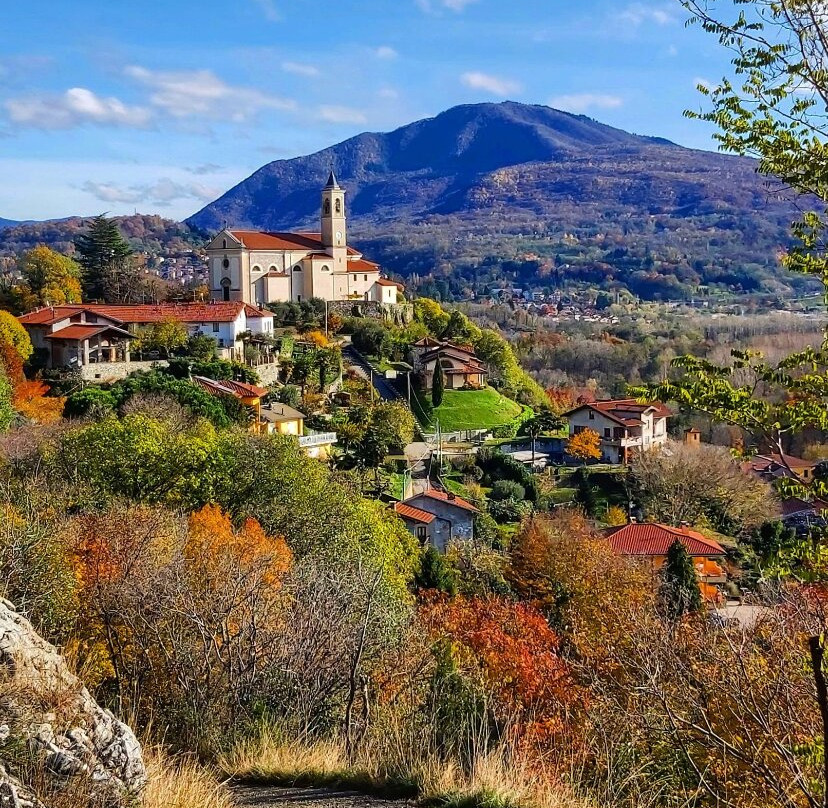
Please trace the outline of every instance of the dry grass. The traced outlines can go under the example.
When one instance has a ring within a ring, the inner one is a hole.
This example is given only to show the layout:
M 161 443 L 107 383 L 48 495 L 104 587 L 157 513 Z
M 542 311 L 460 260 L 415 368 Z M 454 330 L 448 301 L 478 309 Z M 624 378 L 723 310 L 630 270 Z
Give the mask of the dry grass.
M 413 750 L 386 737 L 378 744 L 370 745 L 349 765 L 342 743 L 326 741 L 306 742 L 281 740 L 278 733 L 264 732 L 257 738 L 241 742 L 218 761 L 219 767 L 230 777 L 243 781 L 296 786 L 344 786 L 386 796 L 416 796 L 422 804 L 452 808 L 586 808 L 586 803 L 560 786 L 555 786 L 523 760 L 517 760 L 502 746 L 472 755 L 470 765 L 463 769 L 456 763 L 420 749 Z
M 188 758 L 170 758 L 157 748 L 145 748 L 144 753 L 149 782 L 142 796 L 141 808 L 233 808 L 234 804 L 227 788 L 218 783 L 214 773 Z

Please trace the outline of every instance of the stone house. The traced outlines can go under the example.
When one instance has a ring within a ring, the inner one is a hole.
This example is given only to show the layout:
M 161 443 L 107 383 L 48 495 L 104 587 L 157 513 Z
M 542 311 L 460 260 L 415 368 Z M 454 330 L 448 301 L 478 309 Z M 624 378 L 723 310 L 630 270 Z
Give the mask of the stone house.
M 450 492 L 439 491 L 431 488 L 421 493 L 413 495 L 404 501 L 395 504 L 394 510 L 403 520 L 411 533 L 422 543 L 428 542 L 443 553 L 452 538 L 474 539 L 474 518 L 479 511 L 475 506 Z

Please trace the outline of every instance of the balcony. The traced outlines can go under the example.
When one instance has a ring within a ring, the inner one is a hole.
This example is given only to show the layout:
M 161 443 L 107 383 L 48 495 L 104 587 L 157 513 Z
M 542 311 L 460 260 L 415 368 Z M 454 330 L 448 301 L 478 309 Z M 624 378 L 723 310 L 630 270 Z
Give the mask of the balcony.
M 306 435 L 300 436 L 298 438 L 300 447 L 305 448 L 311 448 L 335 444 L 337 441 L 337 436 L 335 432 L 317 432 Z

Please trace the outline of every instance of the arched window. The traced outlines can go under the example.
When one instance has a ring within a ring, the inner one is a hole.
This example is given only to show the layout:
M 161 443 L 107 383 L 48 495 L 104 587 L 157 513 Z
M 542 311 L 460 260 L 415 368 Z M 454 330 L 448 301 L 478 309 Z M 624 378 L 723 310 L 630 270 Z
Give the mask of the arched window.
M 253 272 L 261 272 L 261 266 L 260 268 L 257 264 L 256 266 L 253 266 L 252 271 Z
M 271 265 L 268 271 L 271 272 L 276 272 L 278 271 L 276 266 L 275 265 Z
M 225 239 L 223 239 L 222 244 L 223 249 L 226 249 L 227 247 L 227 240 Z
M 303 269 L 299 266 L 295 266 L 293 269 L 293 272 L 301 272 L 302 270 Z
M 335 203 L 335 210 L 336 214 L 340 214 L 341 212 L 341 200 L 340 198 L 336 198 Z
M 230 301 L 230 292 L 231 282 L 230 278 L 225 277 L 221 280 L 220 284 L 222 288 L 223 296 L 223 301 Z
M 330 213 L 330 199 L 326 198 L 324 202 L 324 215 L 329 215 Z
M 330 270 L 330 269 L 327 265 L 321 267 L 321 271 L 324 272 L 329 272 Z

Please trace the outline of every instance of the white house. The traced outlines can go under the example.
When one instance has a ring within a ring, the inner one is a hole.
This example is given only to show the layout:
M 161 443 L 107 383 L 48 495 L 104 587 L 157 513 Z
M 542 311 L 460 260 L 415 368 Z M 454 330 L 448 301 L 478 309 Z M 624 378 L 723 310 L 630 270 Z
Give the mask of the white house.
M 242 359 L 241 333 L 249 332 L 271 336 L 273 332 L 273 316 L 271 312 L 240 302 L 219 303 L 170 303 L 138 305 L 72 304 L 41 308 L 17 318 L 29 334 L 35 348 L 47 351 L 45 364 L 49 367 L 81 367 L 106 363 L 122 363 L 131 361 L 129 344 L 140 328 L 169 319 L 182 323 L 190 335 L 201 334 L 215 338 L 221 356 Z
M 360 252 L 347 244 L 345 193 L 332 172 L 322 192 L 320 223 L 320 233 L 286 233 L 224 228 L 207 245 L 211 297 L 218 301 L 241 301 L 255 305 L 317 298 L 329 301 L 370 301 L 393 304 L 403 286 L 380 276 L 380 266 L 364 258 Z
M 565 413 L 569 424 L 569 434 L 574 435 L 588 429 L 598 433 L 601 439 L 602 460 L 611 463 L 627 463 L 632 452 L 647 450 L 665 443 L 667 439 L 667 419 L 673 413 L 660 403 L 639 404 L 635 399 L 619 399 L 585 403 Z

